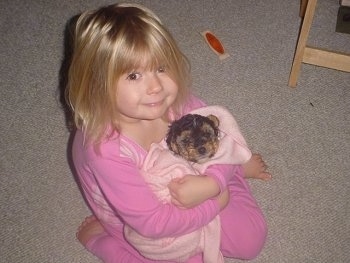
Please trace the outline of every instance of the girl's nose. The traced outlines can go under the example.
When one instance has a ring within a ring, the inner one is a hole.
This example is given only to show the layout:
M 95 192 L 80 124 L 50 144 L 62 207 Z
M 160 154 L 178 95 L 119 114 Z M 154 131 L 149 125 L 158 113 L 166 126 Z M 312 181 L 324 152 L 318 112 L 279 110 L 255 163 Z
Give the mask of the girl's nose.
M 151 74 L 150 80 L 148 84 L 148 93 L 150 94 L 157 93 L 163 89 L 162 83 L 157 74 L 153 74 L 152 76 Z

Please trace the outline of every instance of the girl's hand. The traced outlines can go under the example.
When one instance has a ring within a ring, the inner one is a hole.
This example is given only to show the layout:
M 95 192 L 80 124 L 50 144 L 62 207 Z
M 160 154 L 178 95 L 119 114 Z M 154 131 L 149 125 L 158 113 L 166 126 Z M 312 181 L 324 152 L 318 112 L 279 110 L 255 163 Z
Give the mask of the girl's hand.
M 220 193 L 220 189 L 218 185 L 213 178 L 206 176 L 191 175 L 187 175 L 181 178 L 177 178 L 171 181 L 168 186 L 172 199 L 172 203 L 181 208 L 191 208 L 196 206 L 208 199 L 216 196 Z

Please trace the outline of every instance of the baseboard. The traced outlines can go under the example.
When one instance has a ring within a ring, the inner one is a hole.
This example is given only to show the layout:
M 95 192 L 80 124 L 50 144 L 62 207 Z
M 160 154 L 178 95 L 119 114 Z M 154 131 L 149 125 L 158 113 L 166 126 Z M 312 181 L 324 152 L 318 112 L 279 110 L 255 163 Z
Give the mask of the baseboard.
M 336 28 L 336 32 L 350 34 L 350 6 L 340 6 L 338 12 Z
M 350 8 L 350 0 L 340 0 L 340 5 L 343 6 L 349 6 Z

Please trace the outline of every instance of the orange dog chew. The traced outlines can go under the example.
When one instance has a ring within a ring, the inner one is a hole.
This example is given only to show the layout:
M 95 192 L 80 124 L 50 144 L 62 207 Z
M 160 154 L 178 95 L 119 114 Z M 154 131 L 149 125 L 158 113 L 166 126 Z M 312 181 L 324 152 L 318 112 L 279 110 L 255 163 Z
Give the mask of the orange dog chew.
M 222 44 L 219 40 L 212 32 L 208 31 L 205 31 L 201 33 L 207 43 L 212 50 L 213 52 L 217 54 L 220 60 L 222 60 L 230 56 L 229 55 L 229 54 L 225 52 L 225 50 Z

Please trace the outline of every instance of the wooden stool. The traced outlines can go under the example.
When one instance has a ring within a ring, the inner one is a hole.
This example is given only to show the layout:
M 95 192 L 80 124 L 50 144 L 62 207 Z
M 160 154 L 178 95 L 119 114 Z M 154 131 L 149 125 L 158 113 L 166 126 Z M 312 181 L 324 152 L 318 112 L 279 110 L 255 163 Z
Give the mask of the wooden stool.
M 296 87 L 298 78 L 301 68 L 301 64 L 304 63 L 315 65 L 323 67 L 330 68 L 347 72 L 350 72 L 350 54 L 348 54 L 337 52 L 321 49 L 315 47 L 307 46 L 307 41 L 312 23 L 315 11 L 317 0 L 301 0 L 300 16 L 303 16 L 305 10 L 305 15 L 303 20 L 301 29 L 293 62 L 289 79 L 288 85 L 291 87 Z

